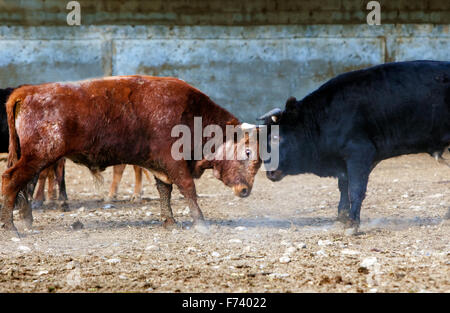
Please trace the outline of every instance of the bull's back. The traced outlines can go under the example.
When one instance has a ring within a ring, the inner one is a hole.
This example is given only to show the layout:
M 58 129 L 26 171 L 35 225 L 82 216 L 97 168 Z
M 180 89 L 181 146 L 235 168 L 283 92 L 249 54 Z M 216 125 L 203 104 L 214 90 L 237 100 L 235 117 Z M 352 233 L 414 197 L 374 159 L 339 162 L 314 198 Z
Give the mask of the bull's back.
M 73 159 L 91 166 L 103 167 L 115 164 L 126 163 L 142 165 L 138 163 L 153 154 L 156 159 L 170 147 L 170 141 L 177 139 L 171 137 L 171 129 L 178 124 L 186 124 L 186 116 L 220 110 L 208 97 L 186 83 L 178 79 L 143 76 L 122 76 L 76 82 L 54 83 L 25 87 L 14 93 L 21 106 L 15 123 L 20 126 L 18 132 L 21 141 L 25 141 L 31 146 L 35 145 L 33 137 L 49 138 L 49 146 L 63 146 L 61 154 L 71 153 Z M 35 132 L 36 136 L 27 135 Z
M 341 115 L 343 119 L 349 119 L 345 122 L 352 124 L 354 128 L 348 128 L 349 132 L 364 133 L 375 145 L 381 159 L 403 154 L 425 152 L 431 153 L 441 150 L 450 143 L 450 62 L 416 61 L 389 64 L 377 66 L 370 69 L 357 72 L 355 77 L 347 76 L 342 79 L 347 80 L 335 94 L 333 114 Z
M 27 114 L 33 117 L 34 123 L 52 122 L 65 123 L 69 127 L 81 134 L 90 131 L 89 126 L 105 128 L 109 128 L 110 132 L 119 131 L 126 131 L 127 126 L 138 127 L 139 122 L 145 121 L 147 125 L 162 119 L 162 115 L 168 117 L 165 121 L 170 121 L 169 112 L 178 113 L 185 109 L 186 98 L 190 87 L 181 81 L 170 78 L 157 78 L 141 76 L 127 76 L 123 77 L 114 77 L 76 82 L 54 83 L 24 87 L 19 89 L 15 95 L 20 106 L 19 115 Z M 118 130 L 119 126 L 125 127 Z

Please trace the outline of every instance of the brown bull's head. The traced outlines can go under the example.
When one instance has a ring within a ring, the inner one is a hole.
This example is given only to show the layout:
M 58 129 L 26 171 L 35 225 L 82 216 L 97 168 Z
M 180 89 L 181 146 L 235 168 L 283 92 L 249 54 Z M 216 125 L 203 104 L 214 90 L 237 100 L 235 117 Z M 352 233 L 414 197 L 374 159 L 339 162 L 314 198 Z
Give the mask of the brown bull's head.
M 257 126 L 244 123 L 237 128 L 237 133 L 241 132 L 241 136 L 234 136 L 219 147 L 216 153 L 219 157 L 213 162 L 213 168 L 214 176 L 220 180 L 226 185 L 232 188 L 236 196 L 243 197 L 249 196 L 252 188 L 255 176 L 261 165 L 261 160 L 259 156 L 258 131 Z

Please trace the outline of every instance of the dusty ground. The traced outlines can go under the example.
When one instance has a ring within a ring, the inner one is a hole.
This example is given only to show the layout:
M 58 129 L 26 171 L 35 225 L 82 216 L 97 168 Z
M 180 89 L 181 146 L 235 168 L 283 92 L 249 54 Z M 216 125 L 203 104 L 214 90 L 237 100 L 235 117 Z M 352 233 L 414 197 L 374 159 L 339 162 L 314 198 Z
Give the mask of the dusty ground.
M 277 183 L 270 182 L 261 171 L 258 175 L 250 198 L 238 199 L 208 172 L 197 183 L 200 205 L 210 225 L 210 234 L 204 235 L 189 229 L 191 221 L 185 209 L 186 205 L 176 190 L 174 194 L 173 209 L 180 228 L 171 231 L 164 230 L 159 220 L 158 194 L 153 184 L 145 183 L 144 200 L 139 204 L 127 202 L 132 190 L 134 177 L 132 167 L 127 167 L 120 189 L 119 201 L 113 203 L 115 208 L 104 209 L 105 202 L 99 200 L 107 192 L 112 174 L 111 168 L 104 173 L 105 183 L 97 194 L 88 170 L 68 162 L 66 179 L 71 211 L 66 213 L 50 208 L 34 212 L 35 221 L 33 233 L 25 231 L 17 215 L 15 220 L 22 236 L 20 240 L 7 233 L 0 233 L 0 292 L 104 292 L 108 291 L 169 292 L 444 292 L 450 292 L 450 220 L 443 219 L 450 206 L 450 168 L 438 164 L 428 155 L 414 155 L 383 161 L 371 175 L 367 196 L 362 209 L 362 234 L 355 236 L 345 236 L 339 224 L 334 224 L 339 197 L 336 180 L 307 175 L 288 177 Z M 72 230 L 70 225 L 79 220 L 85 227 L 80 230 Z

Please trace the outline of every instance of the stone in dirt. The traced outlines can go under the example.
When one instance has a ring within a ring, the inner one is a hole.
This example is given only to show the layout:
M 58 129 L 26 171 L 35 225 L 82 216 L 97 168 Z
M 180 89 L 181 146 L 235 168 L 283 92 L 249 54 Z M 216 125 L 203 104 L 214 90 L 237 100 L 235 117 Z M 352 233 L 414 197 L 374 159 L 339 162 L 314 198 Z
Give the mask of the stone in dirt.
M 319 246 L 326 246 L 334 244 L 329 240 L 319 240 L 318 243 Z
M 290 274 L 286 273 L 273 273 L 269 274 L 269 277 L 274 278 L 285 278 L 290 276 Z
M 290 247 L 289 247 L 285 250 L 285 254 L 291 254 L 295 252 L 296 250 L 297 252 L 297 248 L 292 246 Z
M 83 222 L 82 224 L 78 219 L 77 221 L 72 224 L 71 225 L 72 230 L 80 230 L 84 228 Z
M 28 247 L 23 245 L 19 245 L 21 246 L 18 246 L 18 250 L 24 252 L 30 252 L 31 250 L 32 249 Z
M 66 269 L 71 270 L 77 267 L 80 267 L 80 263 L 75 261 L 71 261 L 67 263 L 66 268 Z
M 324 250 L 320 250 L 316 252 L 316 255 L 319 256 L 324 257 L 328 257 L 328 255 Z
M 307 247 L 305 243 L 301 242 L 296 244 L 297 248 L 302 249 L 306 249 L 306 247 Z
M 360 264 L 361 267 L 369 268 L 372 267 L 377 264 L 377 258 L 375 257 L 368 257 L 364 259 L 363 259 Z
M 159 246 L 154 245 L 150 245 L 146 247 L 146 250 L 153 251 L 158 251 L 160 250 Z
M 360 254 L 360 252 L 355 250 L 347 249 L 343 249 L 342 251 L 341 249 L 341 254 L 346 255 L 356 255 Z

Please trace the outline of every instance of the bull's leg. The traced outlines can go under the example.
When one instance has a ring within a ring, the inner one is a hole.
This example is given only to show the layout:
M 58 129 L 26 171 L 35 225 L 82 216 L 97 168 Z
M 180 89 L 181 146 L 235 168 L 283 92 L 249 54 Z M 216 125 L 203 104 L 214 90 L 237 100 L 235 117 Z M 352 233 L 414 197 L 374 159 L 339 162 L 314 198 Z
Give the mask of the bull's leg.
M 56 166 L 51 166 L 49 169 L 47 177 L 48 181 L 48 200 L 49 202 L 55 200 L 56 200 L 56 189 L 55 169 Z
M 39 175 L 35 175 L 31 181 L 27 184 L 27 194 L 29 198 L 29 201 L 32 201 L 33 199 L 34 192 L 38 181 Z
M 31 207 L 29 203 L 28 196 L 26 187 L 20 191 L 19 192 L 16 199 L 16 203 L 15 207 L 19 210 L 19 212 L 21 219 L 25 222 L 26 228 L 31 229 L 32 227 L 33 218 L 32 213 Z
M 32 204 L 32 208 L 35 209 L 40 208 L 45 200 L 45 191 L 44 193 L 46 177 L 47 179 L 49 168 L 45 169 L 39 174 L 38 183 L 36 194 L 33 200 Z
M 67 211 L 69 207 L 67 201 L 68 199 L 66 191 L 65 178 L 65 158 L 61 158 L 57 163 L 55 167 L 55 176 L 57 183 L 59 187 L 59 197 L 58 195 L 59 206 L 62 211 Z
M 347 221 L 349 219 L 350 203 L 348 189 L 348 182 L 347 175 L 348 174 L 344 173 L 338 177 L 338 185 L 340 193 L 340 199 L 338 207 L 338 216 L 337 220 L 343 222 Z
M 156 184 L 160 197 L 160 202 L 161 216 L 164 228 L 169 228 L 177 224 L 173 216 L 173 215 L 170 203 L 171 198 L 172 186 L 171 184 L 167 184 L 163 182 L 156 177 L 155 178 Z
M 2 193 L 4 197 L 4 203 L 0 219 L 3 229 L 17 231 L 13 222 L 13 209 L 16 202 L 20 205 L 20 213 L 28 228 L 31 228 L 33 219 L 31 209 L 28 204 L 28 201 L 25 201 L 26 195 L 20 195 L 18 200 L 19 191 L 25 188 L 27 184 L 39 170 L 39 167 L 36 161 L 32 162 L 27 162 L 25 158 L 22 157 L 15 165 L 5 171 L 2 177 Z
M 56 169 L 56 177 L 57 183 L 59 187 L 59 195 L 58 200 L 60 200 L 67 201 L 68 199 L 66 191 L 65 178 L 65 159 L 61 159 L 58 163 Z
M 131 201 L 139 201 L 141 200 L 142 192 L 142 168 L 138 166 L 134 165 L 133 168 L 134 168 L 135 178 L 135 184 L 134 193 L 131 198 Z
M 124 171 L 126 164 L 120 164 L 122 165 L 117 165 L 113 166 L 113 180 L 110 189 L 107 199 L 109 201 L 110 201 L 116 198 L 117 196 L 118 187 Z
M 367 144 L 358 147 L 347 161 L 348 189 L 350 204 L 349 220 L 346 224 L 356 232 L 360 224 L 360 211 L 363 200 L 364 200 L 370 173 L 373 167 L 373 159 L 375 154 L 375 150 L 372 145 Z
M 194 224 L 194 228 L 200 232 L 207 232 L 208 228 L 206 224 L 202 213 L 198 205 L 197 201 L 197 197 L 194 180 L 190 174 L 187 168 L 180 169 L 177 173 L 179 174 L 172 180 L 178 187 L 183 196 L 187 199 L 188 204 L 190 211 L 191 216 Z

